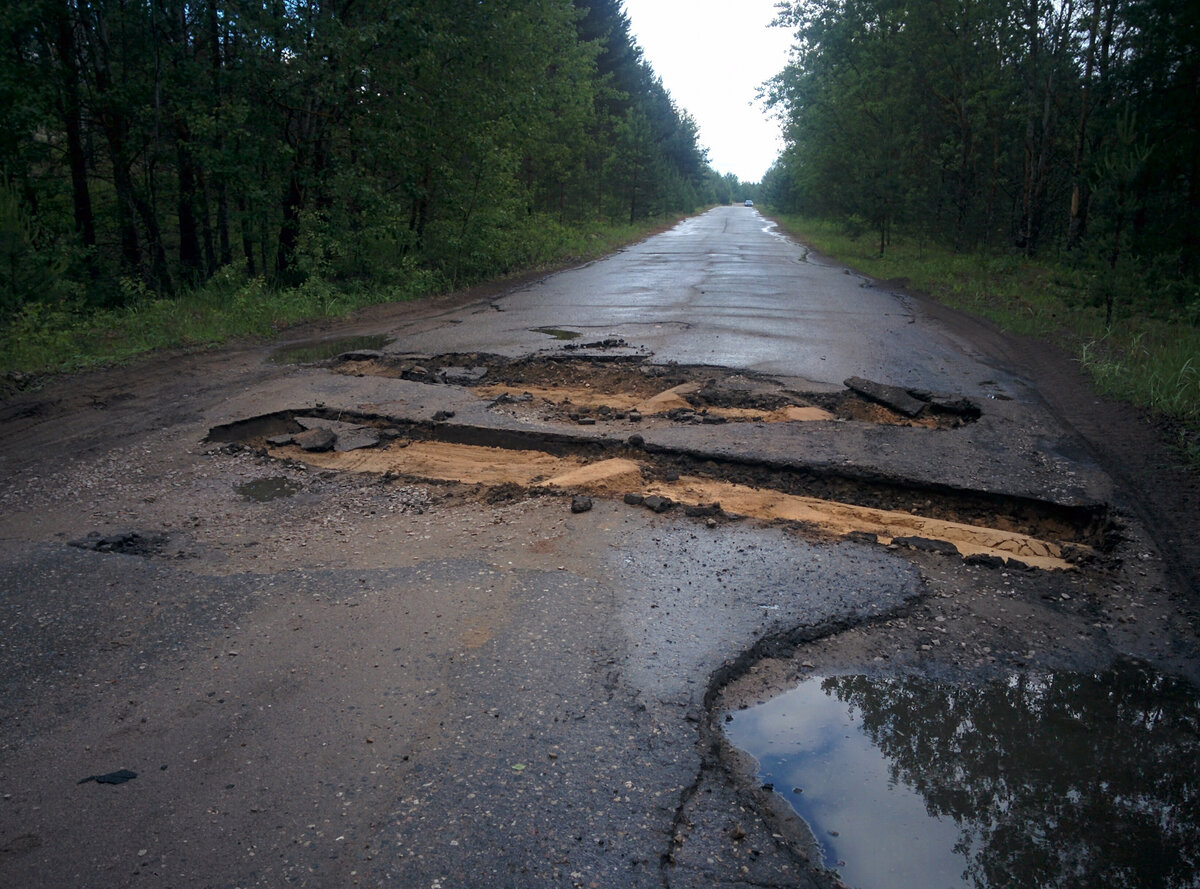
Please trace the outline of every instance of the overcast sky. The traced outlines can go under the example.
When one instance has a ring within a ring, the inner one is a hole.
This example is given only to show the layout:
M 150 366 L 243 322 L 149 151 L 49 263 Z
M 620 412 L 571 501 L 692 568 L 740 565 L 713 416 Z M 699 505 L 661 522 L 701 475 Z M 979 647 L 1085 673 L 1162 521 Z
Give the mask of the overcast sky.
M 774 16 L 775 0 L 624 0 L 634 38 L 678 105 L 692 114 L 700 128 L 700 144 L 709 149 L 709 164 L 720 173 L 735 173 L 742 181 L 758 182 L 782 149 L 779 126 L 754 99 L 758 87 L 785 67 L 792 35 L 785 29 L 768 27 Z

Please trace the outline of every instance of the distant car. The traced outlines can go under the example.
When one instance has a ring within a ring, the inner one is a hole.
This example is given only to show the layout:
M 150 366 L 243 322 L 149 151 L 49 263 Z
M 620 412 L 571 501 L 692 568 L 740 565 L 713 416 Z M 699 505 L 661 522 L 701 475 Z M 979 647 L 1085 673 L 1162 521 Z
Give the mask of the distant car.
M 745 201 L 745 206 L 748 207 L 753 207 L 754 203 L 752 199 L 748 199 L 746 200 Z

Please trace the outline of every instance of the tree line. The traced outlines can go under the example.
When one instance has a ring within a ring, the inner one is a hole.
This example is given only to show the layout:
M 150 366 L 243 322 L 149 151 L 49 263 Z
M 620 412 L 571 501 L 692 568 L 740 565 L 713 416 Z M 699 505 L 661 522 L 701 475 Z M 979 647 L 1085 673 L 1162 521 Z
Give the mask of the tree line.
M 710 169 L 693 119 L 674 102 L 636 46 L 620 0 L 29 0 L 0 7 L 0 317 L 30 301 L 58 300 L 105 307 L 197 287 L 225 269 L 287 287 L 312 277 L 386 284 L 417 269 L 432 270 L 451 285 L 532 262 L 566 227 L 587 222 L 629 222 L 729 199 L 736 183 Z
M 778 24 L 796 32 L 791 62 L 765 88 L 766 99 L 784 122 L 786 148 L 762 182 L 767 201 L 784 210 L 834 218 L 876 238 L 882 254 L 895 226 L 961 250 L 1005 248 L 1029 256 L 1051 254 L 1093 267 L 1111 319 L 1113 274 L 1156 284 L 1157 299 L 1200 320 L 1200 5 L 1169 0 L 789 0 L 779 3 Z

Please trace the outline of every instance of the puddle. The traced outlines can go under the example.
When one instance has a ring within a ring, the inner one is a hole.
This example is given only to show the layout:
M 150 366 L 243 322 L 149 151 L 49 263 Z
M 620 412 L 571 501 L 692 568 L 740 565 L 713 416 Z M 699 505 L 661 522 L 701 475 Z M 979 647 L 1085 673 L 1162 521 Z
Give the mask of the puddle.
M 292 496 L 300 490 L 302 486 L 297 482 L 281 476 L 259 479 L 238 486 L 234 489 L 239 495 L 250 501 L 261 503 Z
M 987 682 L 949 683 L 916 676 L 893 677 L 850 675 L 814 678 L 768 702 L 732 714 L 724 727 L 730 742 L 759 761 L 761 778 L 809 825 L 823 862 L 855 889 L 1021 889 L 1037 887 L 1200 887 L 1195 864 L 1200 856 L 1200 783 L 1194 778 L 1200 757 L 1200 692 L 1195 686 L 1134 662 L 1120 661 L 1107 671 L 1022 673 Z
M 534 332 L 546 334 L 557 340 L 566 341 L 577 339 L 583 335 L 579 332 L 549 327 L 539 327 L 531 329 Z
M 284 347 L 277 350 L 270 355 L 270 362 L 277 364 L 298 364 L 313 363 L 332 359 L 344 353 L 359 350 L 380 350 L 387 344 L 389 337 L 385 335 L 369 335 L 328 340 L 316 340 Z

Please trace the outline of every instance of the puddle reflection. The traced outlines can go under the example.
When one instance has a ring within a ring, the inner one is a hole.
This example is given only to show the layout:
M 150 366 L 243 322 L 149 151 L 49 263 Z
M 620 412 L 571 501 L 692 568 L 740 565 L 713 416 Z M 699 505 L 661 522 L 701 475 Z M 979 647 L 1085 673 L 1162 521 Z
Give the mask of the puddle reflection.
M 839 676 L 813 679 L 766 703 L 734 714 L 726 729 L 731 742 L 759 760 L 761 773 L 809 824 L 823 850 L 824 862 L 856 889 L 1075 887 L 1200 887 L 1200 697 L 1195 686 L 1136 663 L 1122 661 L 1102 673 L 1026 673 L 987 683 L 955 684 L 917 677 Z
M 299 364 L 312 363 L 332 359 L 345 352 L 360 350 L 381 350 L 389 340 L 388 335 L 365 335 L 323 341 L 319 340 L 302 343 L 277 349 L 270 357 L 271 362 L 277 364 Z
M 271 477 L 251 481 L 235 487 L 235 491 L 244 498 L 251 501 L 262 503 L 285 497 L 289 497 L 301 490 L 301 485 L 285 477 Z

